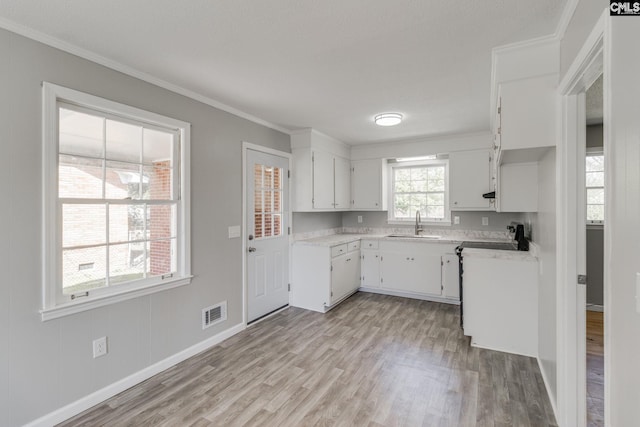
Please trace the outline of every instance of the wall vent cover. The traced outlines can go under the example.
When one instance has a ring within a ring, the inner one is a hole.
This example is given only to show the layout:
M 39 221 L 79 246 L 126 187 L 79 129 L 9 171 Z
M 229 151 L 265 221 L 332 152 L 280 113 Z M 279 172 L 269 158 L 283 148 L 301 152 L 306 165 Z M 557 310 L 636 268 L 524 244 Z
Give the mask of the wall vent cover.
M 205 329 L 218 323 L 225 321 L 227 318 L 227 302 L 225 301 L 216 305 L 208 307 L 202 310 L 202 328 Z

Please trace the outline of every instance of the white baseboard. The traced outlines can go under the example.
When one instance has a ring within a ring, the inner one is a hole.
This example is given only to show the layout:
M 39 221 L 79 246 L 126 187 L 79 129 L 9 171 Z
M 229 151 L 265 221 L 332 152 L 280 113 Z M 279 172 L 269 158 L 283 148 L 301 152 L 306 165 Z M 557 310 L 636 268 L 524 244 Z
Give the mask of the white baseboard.
M 550 402 L 557 422 L 558 422 L 558 413 L 556 403 L 556 398 L 555 394 L 551 392 L 550 384 L 546 372 L 543 368 L 542 362 L 538 356 L 537 359 L 538 365 L 541 373 Z
M 395 291 L 386 289 L 382 289 L 366 287 L 360 287 L 358 291 L 394 296 L 424 300 L 428 301 L 444 303 L 456 305 L 460 305 L 460 301 L 455 299 L 451 299 L 443 297 L 433 296 L 411 293 L 412 292 Z
M 39 418 L 25 425 L 25 427 L 49 427 L 62 422 L 120 393 L 181 362 L 195 355 L 212 347 L 246 329 L 246 324 L 238 324 L 186 349 L 105 387 L 95 392 Z
M 591 304 L 587 304 L 586 309 L 588 311 L 600 312 L 604 312 L 604 306 L 602 305 Z

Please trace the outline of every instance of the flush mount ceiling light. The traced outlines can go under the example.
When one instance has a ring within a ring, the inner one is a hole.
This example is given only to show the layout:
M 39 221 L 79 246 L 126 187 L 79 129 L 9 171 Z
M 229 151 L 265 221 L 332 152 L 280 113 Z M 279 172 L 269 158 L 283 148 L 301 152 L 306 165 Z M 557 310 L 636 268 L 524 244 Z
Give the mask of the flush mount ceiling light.
M 381 114 L 375 116 L 374 120 L 377 125 L 382 126 L 394 126 L 402 122 L 403 116 L 398 113 L 385 113 Z

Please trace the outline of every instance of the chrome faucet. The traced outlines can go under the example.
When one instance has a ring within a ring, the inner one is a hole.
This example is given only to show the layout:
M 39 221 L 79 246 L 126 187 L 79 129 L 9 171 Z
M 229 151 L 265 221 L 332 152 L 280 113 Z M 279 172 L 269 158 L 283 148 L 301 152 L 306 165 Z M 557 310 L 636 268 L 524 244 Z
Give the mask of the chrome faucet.
M 421 215 L 419 209 L 418 211 L 417 209 L 416 214 L 415 234 L 416 235 L 420 235 L 420 234 L 423 230 L 423 229 L 420 223 L 421 221 Z

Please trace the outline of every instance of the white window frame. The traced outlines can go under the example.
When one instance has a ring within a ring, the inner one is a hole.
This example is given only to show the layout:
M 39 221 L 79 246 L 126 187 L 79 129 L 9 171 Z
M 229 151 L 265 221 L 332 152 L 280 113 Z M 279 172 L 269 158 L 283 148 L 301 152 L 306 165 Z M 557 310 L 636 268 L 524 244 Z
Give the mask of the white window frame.
M 606 220 L 606 216 L 604 220 L 589 220 L 586 216 L 588 213 L 588 207 L 587 190 L 595 188 L 602 188 L 605 193 L 605 204 L 606 202 L 606 190 L 605 185 L 594 187 L 590 187 L 586 185 L 586 174 L 588 173 L 585 168 L 585 217 L 586 225 L 590 228 L 599 228 L 603 227 Z M 588 147 L 586 151 L 586 157 L 599 156 L 604 156 L 604 152 L 602 147 Z M 606 174 L 606 170 L 604 170 L 605 176 Z M 605 215 L 606 213 L 606 206 L 605 208 Z
M 415 218 L 407 219 L 403 219 L 395 218 L 394 197 L 394 169 L 400 168 L 426 166 L 445 166 L 445 180 L 444 201 L 445 217 L 442 219 L 431 218 L 425 217 L 426 213 L 421 212 L 421 225 L 444 226 L 451 226 L 451 210 L 449 204 L 449 163 L 448 159 L 432 159 L 434 160 L 405 161 L 389 163 L 388 169 L 388 180 L 389 184 L 388 199 L 388 218 L 387 223 L 391 225 L 402 225 L 415 224 Z
M 149 294 L 189 284 L 191 280 L 190 241 L 190 124 L 182 121 L 160 115 L 43 81 L 43 242 L 42 309 L 40 310 L 42 322 Z M 179 179 L 177 207 L 177 234 L 176 238 L 177 258 L 177 268 L 175 274 L 148 278 L 88 292 L 87 296 L 66 301 L 60 301 L 58 297 L 62 285 L 61 258 L 62 242 L 61 237 L 61 220 L 58 193 L 58 112 L 60 102 L 74 105 L 118 117 L 178 131 L 179 139 L 179 160 L 178 167 Z

